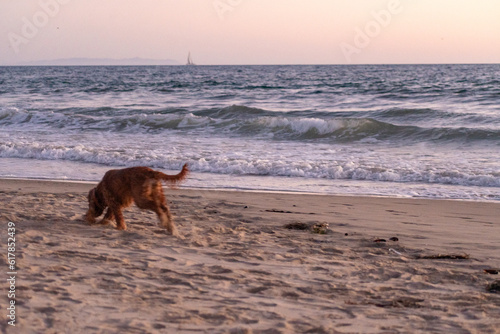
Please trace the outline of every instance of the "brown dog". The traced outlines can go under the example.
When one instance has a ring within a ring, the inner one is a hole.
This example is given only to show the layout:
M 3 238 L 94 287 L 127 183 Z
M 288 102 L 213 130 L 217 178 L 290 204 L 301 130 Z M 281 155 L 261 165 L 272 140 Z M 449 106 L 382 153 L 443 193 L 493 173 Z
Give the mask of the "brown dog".
M 167 175 L 161 172 L 155 171 L 147 167 L 134 167 L 116 170 L 111 170 L 105 173 L 104 177 L 96 187 L 89 191 L 88 197 L 89 205 L 89 209 L 85 216 L 88 223 L 93 224 L 96 222 L 96 217 L 99 217 L 107 207 L 108 209 L 104 217 L 99 223 L 106 224 L 115 219 L 117 224 L 117 229 L 122 230 L 126 230 L 126 225 L 123 217 L 122 210 L 135 202 L 139 208 L 153 211 L 157 214 L 162 226 L 166 228 L 169 233 L 173 235 L 179 235 L 174 224 L 162 189 L 162 185 L 161 181 L 169 182 L 171 185 L 175 185 L 186 178 L 189 171 L 186 163 L 179 174 L 175 175 Z

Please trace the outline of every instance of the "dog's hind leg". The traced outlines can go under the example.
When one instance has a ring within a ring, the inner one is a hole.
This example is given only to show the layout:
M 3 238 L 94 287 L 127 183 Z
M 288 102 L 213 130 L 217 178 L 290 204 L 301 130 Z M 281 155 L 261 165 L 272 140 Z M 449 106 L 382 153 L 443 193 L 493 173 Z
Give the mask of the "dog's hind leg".
M 158 203 L 155 201 L 147 201 L 141 200 L 143 201 L 136 201 L 136 204 L 139 208 L 154 211 L 157 215 L 160 222 L 161 226 L 165 228 L 169 234 L 176 236 L 180 236 L 173 222 L 173 220 L 168 207 L 165 203 Z
M 164 203 L 158 203 L 154 201 L 136 201 L 136 204 L 139 208 L 154 211 L 157 215 L 160 222 L 161 226 L 165 228 L 169 234 L 176 236 L 180 236 L 176 228 L 169 210 L 168 206 Z
M 155 210 L 160 220 L 162 225 L 171 235 L 175 236 L 180 237 L 180 236 L 173 221 L 173 219 L 168 206 L 166 200 L 165 196 L 160 185 L 155 193 L 155 200 L 156 204 L 155 206 Z
M 144 184 L 143 188 L 143 192 L 142 196 L 135 197 L 135 201 L 136 205 L 140 208 L 154 211 L 157 215 L 162 227 L 166 229 L 168 233 L 175 236 L 180 237 L 180 236 L 175 226 L 163 192 L 161 183 L 157 181 L 149 181 Z
M 168 207 L 166 203 L 162 203 L 158 208 L 156 211 L 157 215 L 160 220 L 162 225 L 168 232 L 169 233 L 175 236 L 179 236 L 179 234 L 174 223 Z

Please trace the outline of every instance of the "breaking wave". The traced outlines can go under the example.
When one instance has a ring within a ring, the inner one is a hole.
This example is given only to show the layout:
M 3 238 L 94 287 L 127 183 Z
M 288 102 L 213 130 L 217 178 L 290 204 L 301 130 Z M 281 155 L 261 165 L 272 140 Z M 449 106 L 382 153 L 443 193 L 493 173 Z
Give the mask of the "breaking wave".
M 342 143 L 371 140 L 416 142 L 435 141 L 473 142 L 478 141 L 498 141 L 500 137 L 500 129 L 483 126 L 474 128 L 459 126 L 453 127 L 404 125 L 382 120 L 390 115 L 394 117 L 413 115 L 426 117 L 436 111 L 422 110 L 417 111 L 399 110 L 381 111 L 378 120 L 372 117 L 354 117 L 338 116 L 334 113 L 311 112 L 306 116 L 304 112 L 299 113 L 289 112 L 275 112 L 243 106 L 232 106 L 227 108 L 192 111 L 184 109 L 169 109 L 146 111 L 139 109 L 95 108 L 70 108 L 58 110 L 43 110 L 31 111 L 12 108 L 0 110 L 0 126 L 35 128 L 41 127 L 70 130 L 75 132 L 84 131 L 107 131 L 122 133 L 156 133 L 172 131 L 181 132 L 192 132 L 223 135 L 231 137 L 245 137 L 297 141 L 330 141 Z

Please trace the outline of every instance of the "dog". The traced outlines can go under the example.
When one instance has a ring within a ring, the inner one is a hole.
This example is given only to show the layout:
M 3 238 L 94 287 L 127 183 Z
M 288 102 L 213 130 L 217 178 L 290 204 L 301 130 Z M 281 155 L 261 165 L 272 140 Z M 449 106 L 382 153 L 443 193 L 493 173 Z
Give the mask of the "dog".
M 101 224 L 107 224 L 115 220 L 117 224 L 116 227 L 119 231 L 127 229 L 121 210 L 135 203 L 141 209 L 150 210 L 154 211 L 157 215 L 163 227 L 172 235 L 179 236 L 176 228 L 173 222 L 162 188 L 162 181 L 167 182 L 174 186 L 185 179 L 189 172 L 188 166 L 186 163 L 178 175 L 168 175 L 147 167 L 134 167 L 107 171 L 97 186 L 89 191 L 88 196 L 89 208 L 85 216 L 86 221 L 90 224 L 95 224 L 97 219 L 104 211 L 107 207 L 107 211 L 100 223 Z

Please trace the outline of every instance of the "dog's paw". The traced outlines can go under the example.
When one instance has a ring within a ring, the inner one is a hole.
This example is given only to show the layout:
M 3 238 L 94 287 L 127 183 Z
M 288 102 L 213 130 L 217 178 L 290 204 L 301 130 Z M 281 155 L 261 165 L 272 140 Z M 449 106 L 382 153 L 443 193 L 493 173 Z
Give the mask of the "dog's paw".
M 186 238 L 184 237 L 176 230 L 175 230 L 171 233 L 170 233 L 172 236 L 177 238 L 181 240 L 183 240 Z
M 109 225 L 116 226 L 115 222 L 111 220 L 106 219 L 102 219 L 99 223 L 99 224 L 104 225 Z
M 175 227 L 171 230 L 167 229 L 167 233 L 181 240 L 184 240 L 185 239 L 178 231 Z

